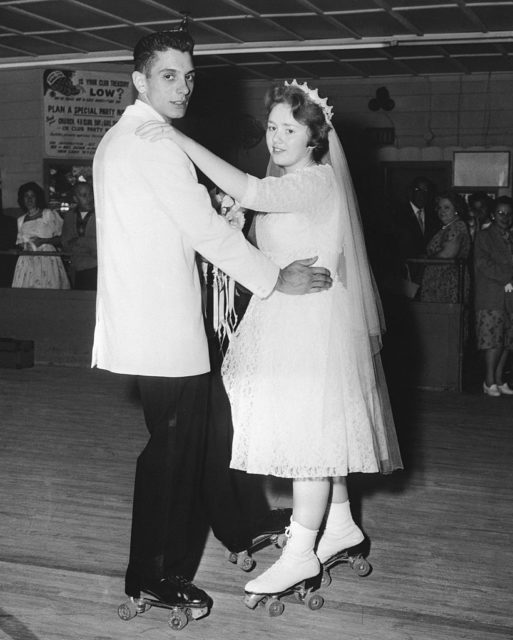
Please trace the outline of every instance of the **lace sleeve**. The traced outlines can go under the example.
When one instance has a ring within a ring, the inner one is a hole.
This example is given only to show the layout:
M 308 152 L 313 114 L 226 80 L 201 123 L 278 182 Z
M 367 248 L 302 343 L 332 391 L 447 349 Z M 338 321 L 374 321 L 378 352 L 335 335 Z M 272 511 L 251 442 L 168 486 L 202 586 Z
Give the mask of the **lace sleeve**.
M 333 172 L 329 165 L 319 165 L 279 177 L 268 177 L 261 179 L 248 175 L 248 187 L 241 201 L 242 206 L 258 211 L 281 213 L 293 212 L 316 209 L 320 203 L 328 197 L 334 189 Z

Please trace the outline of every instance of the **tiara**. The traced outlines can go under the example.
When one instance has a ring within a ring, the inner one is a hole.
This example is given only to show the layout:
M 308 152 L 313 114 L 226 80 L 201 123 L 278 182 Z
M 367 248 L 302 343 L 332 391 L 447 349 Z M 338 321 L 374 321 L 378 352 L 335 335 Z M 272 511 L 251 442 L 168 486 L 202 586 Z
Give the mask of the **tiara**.
M 323 111 L 326 122 L 329 123 L 331 122 L 333 115 L 333 107 L 327 104 L 327 98 L 320 98 L 318 93 L 318 89 L 313 90 L 308 87 L 307 83 L 299 84 L 295 78 L 292 82 L 285 81 L 284 85 L 288 87 L 295 87 L 299 89 L 308 96 L 310 100 L 319 106 Z

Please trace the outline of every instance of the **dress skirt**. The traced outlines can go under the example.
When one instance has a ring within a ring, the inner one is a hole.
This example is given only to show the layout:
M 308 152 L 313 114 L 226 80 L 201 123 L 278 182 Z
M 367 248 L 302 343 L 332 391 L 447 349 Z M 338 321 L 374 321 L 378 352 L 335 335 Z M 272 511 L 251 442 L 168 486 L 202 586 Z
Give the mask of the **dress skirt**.
M 402 466 L 386 390 L 382 385 L 368 337 L 357 327 L 350 327 L 347 290 L 340 281 L 335 281 L 330 290 L 301 296 L 287 295 L 276 292 L 264 300 L 253 297 L 226 354 L 222 370 L 225 385 L 232 407 L 234 433 L 231 466 L 248 472 L 294 478 L 310 478 L 345 475 L 351 472 L 387 472 Z

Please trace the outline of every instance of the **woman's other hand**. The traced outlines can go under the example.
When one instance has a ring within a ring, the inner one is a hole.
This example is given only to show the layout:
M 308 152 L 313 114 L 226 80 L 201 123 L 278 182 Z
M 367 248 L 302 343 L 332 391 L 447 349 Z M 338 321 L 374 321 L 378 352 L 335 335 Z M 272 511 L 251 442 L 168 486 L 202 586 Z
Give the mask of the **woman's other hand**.
M 504 289 L 506 293 L 510 293 L 513 292 L 513 284 L 510 282 L 505 285 Z

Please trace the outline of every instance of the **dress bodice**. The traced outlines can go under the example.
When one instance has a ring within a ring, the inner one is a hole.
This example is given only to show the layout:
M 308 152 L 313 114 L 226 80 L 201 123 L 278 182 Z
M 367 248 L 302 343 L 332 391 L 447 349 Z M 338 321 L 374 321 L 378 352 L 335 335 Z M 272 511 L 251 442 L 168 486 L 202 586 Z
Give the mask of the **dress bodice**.
M 329 165 L 314 165 L 279 178 L 269 177 L 259 180 L 250 176 L 247 191 L 242 200 L 243 205 L 263 213 L 257 216 L 256 225 L 256 236 L 259 249 L 282 268 L 295 259 L 319 256 L 316 265 L 327 267 L 333 274 L 337 271 L 340 254 L 343 247 L 342 230 L 333 170 Z
M 50 209 L 44 209 L 41 216 L 33 220 L 27 220 L 25 215 L 18 220 L 18 231 L 17 244 L 26 244 L 30 246 L 30 250 L 45 251 L 55 251 L 55 247 L 51 243 L 46 243 L 36 246 L 30 239 L 35 236 L 39 237 L 48 238 L 60 235 L 62 229 L 63 221 L 57 213 Z
M 461 219 L 457 219 L 453 223 L 446 227 L 439 230 L 430 241 L 427 247 L 427 255 L 431 256 L 435 255 L 445 247 L 445 245 L 456 238 L 460 241 L 458 253 L 455 257 L 460 259 L 468 257 L 470 251 L 471 241 L 467 225 Z

